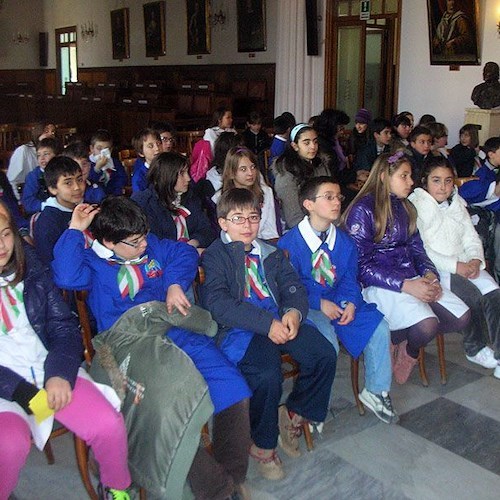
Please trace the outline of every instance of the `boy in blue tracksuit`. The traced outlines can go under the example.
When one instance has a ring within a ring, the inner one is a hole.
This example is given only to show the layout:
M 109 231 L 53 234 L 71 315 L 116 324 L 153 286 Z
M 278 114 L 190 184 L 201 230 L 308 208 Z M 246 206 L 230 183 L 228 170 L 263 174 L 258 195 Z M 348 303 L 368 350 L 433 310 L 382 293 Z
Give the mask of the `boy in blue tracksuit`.
M 121 315 L 133 306 L 152 300 L 165 301 L 169 313 L 175 308 L 185 315 L 191 304 L 186 295 L 197 272 L 198 252 L 185 243 L 159 239 L 148 232 L 147 218 L 140 208 L 132 201 L 124 197 L 107 197 L 99 207 L 83 203 L 75 208 L 69 227 L 63 234 L 54 248 L 53 272 L 56 284 L 62 288 L 89 290 L 88 302 L 100 331 L 110 328 Z M 189 478 L 196 497 L 213 498 L 222 491 L 228 498 L 244 483 L 248 464 L 248 398 L 251 391 L 237 370 L 216 347 L 212 339 L 180 328 L 171 328 L 166 335 L 189 356 L 206 381 L 215 410 L 214 421 L 214 456 L 209 455 L 204 448 L 200 448 L 193 463 Z M 93 242 L 91 248 L 85 248 L 84 232 L 92 222 Z
M 299 199 L 307 216 L 279 240 L 277 247 L 288 250 L 291 263 L 297 271 L 308 292 L 310 310 L 308 318 L 314 322 L 319 329 L 338 349 L 336 335 L 351 355 L 357 359 L 363 351 L 365 367 L 365 387 L 359 396 L 361 400 L 378 418 L 387 423 L 395 423 L 399 419 L 393 409 L 389 393 L 391 382 L 390 336 L 388 325 L 375 305 L 364 302 L 357 278 L 357 264 L 358 256 L 355 244 L 347 234 L 333 225 L 340 215 L 341 204 L 344 199 L 339 186 L 329 177 L 317 177 L 306 181 L 299 191 Z
M 254 393 L 250 401 L 250 420 L 253 443 L 249 454 L 256 459 L 259 472 L 266 478 L 274 480 L 285 477 L 276 449 L 279 433 L 281 447 L 291 457 L 301 456 L 298 447 L 300 425 L 306 420 L 322 423 L 326 416 L 336 365 L 336 351 L 311 323 L 306 322 L 308 307 L 306 292 L 297 275 L 281 251 L 256 238 L 260 219 L 260 202 L 250 190 L 234 188 L 223 193 L 217 205 L 218 222 L 222 229 L 221 238 L 217 240 L 204 252 L 202 264 L 205 271 L 205 282 L 201 288 L 202 302 L 221 327 L 221 349 L 239 368 Z M 281 353 L 289 353 L 300 365 L 300 372 L 285 406 L 279 406 L 282 390 Z

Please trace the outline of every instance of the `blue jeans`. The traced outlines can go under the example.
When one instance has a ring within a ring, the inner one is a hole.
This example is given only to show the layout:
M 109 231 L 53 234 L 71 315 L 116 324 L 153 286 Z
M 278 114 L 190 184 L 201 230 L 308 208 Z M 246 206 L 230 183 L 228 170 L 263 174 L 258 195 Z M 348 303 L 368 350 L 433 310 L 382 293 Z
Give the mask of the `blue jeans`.
M 389 345 L 390 341 L 390 331 L 387 323 L 384 318 L 379 324 L 373 333 L 369 341 L 363 350 L 365 371 L 365 387 L 371 392 L 375 394 L 381 394 L 382 391 L 388 392 L 390 391 L 392 376 L 392 370 Z M 308 319 L 312 321 L 325 338 L 332 344 L 337 352 L 340 348 L 334 327 L 331 322 L 321 311 L 310 309 L 308 315 Z

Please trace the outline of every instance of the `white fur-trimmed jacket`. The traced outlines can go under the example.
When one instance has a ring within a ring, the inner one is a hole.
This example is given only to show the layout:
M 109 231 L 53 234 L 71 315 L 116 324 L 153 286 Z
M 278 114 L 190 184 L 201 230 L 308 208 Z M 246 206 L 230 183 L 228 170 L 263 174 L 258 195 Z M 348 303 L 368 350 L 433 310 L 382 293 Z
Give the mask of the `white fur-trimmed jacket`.
M 460 196 L 455 187 L 449 207 L 441 208 L 438 203 L 428 192 L 421 188 L 416 188 L 409 198 L 416 208 L 418 213 L 417 224 L 427 254 L 439 271 L 445 271 L 451 273 L 456 273 L 457 262 L 467 262 L 473 259 L 479 259 L 481 263 L 481 269 L 485 268 L 484 252 L 481 241 L 473 225 L 466 207 L 468 203 Z

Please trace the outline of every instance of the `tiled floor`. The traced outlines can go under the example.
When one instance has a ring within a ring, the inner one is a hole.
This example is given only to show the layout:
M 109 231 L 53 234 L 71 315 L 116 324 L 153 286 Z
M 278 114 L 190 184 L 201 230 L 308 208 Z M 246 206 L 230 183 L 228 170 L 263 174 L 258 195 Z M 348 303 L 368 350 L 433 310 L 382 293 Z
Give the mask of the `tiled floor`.
M 287 475 L 283 481 L 272 482 L 259 478 L 252 463 L 247 477 L 254 500 L 295 499 L 306 500 L 407 499 L 467 499 L 482 500 L 499 498 L 500 484 L 500 380 L 492 378 L 492 372 L 465 361 L 459 335 L 448 335 L 446 341 L 448 384 L 441 386 L 434 346 L 428 347 L 427 364 L 430 385 L 427 389 L 421 386 L 416 372 L 405 386 L 394 386 L 391 394 L 394 405 L 401 417 L 399 425 L 388 426 L 369 413 L 362 417 L 358 416 L 350 386 L 350 372 L 348 357 L 341 354 L 333 390 L 332 411 L 320 436 L 315 436 L 315 450 L 295 460 L 282 456 Z M 41 453 L 33 450 L 15 493 L 19 500 L 85 498 L 74 463 L 71 438 L 66 437 L 56 440 L 56 466 L 47 466 Z

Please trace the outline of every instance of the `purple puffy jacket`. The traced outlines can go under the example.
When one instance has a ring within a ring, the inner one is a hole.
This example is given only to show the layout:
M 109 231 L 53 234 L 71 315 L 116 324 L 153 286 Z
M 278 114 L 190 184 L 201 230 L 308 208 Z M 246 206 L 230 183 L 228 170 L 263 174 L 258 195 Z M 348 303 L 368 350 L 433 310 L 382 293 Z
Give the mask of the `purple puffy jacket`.
M 428 270 L 439 276 L 435 267 L 425 252 L 422 241 L 418 232 L 409 236 L 409 217 L 402 202 L 395 196 L 391 194 L 391 202 L 394 221 L 392 225 L 389 224 L 381 241 L 377 243 L 374 241 L 375 229 L 375 220 L 374 216 L 375 202 L 373 195 L 367 195 L 359 200 L 352 206 L 346 221 L 346 229 L 355 241 L 359 254 L 359 278 L 363 287 L 375 286 L 395 291 L 400 292 L 405 279 L 409 279 L 419 276 L 423 276 Z

